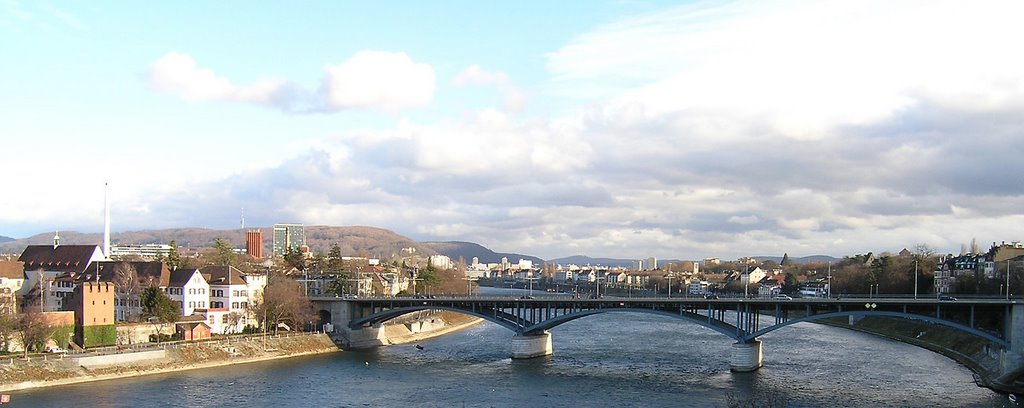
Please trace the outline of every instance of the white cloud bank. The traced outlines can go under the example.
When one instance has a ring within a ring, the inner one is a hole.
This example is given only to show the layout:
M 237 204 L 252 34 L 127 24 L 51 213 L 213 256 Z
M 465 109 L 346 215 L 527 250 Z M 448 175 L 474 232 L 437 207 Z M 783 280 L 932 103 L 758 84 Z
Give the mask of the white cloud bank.
M 548 55 L 551 83 L 546 95 L 565 95 L 577 113 L 557 118 L 523 118 L 488 109 L 470 117 L 421 122 L 402 119 L 392 129 L 338 130 L 337 136 L 273 168 L 239 174 L 219 182 L 193 188 L 198 194 L 139 198 L 168 225 L 224 225 L 244 202 L 249 222 L 265 225 L 288 219 L 312 224 L 377 225 L 420 239 L 472 240 L 502 251 L 516 251 L 550 258 L 580 253 L 600 256 L 701 258 L 705 256 L 847 254 L 899 249 L 923 242 L 951 252 L 975 236 L 981 241 L 1019 240 L 1024 220 L 1024 161 L 1024 56 L 1013 52 L 1024 35 L 1020 2 L 790 2 L 772 3 L 700 3 L 624 19 L 580 35 Z M 340 85 L 333 109 L 368 107 L 385 109 L 422 103 L 433 90 L 433 73 L 405 56 L 365 55 L 326 69 L 326 77 L 408 73 L 416 79 L 408 96 L 368 78 L 372 90 Z M 240 100 L 257 104 L 274 93 L 248 92 L 213 73 L 179 61 L 166 91 L 200 100 Z M 509 81 L 503 73 L 471 65 L 452 81 L 456 86 L 496 86 Z M 135 225 L 151 226 L 152 217 L 139 214 Z M 390 64 L 395 69 L 370 72 L 373 64 Z
M 364 50 L 357 53 L 341 64 L 325 66 L 320 93 L 304 91 L 301 87 L 286 80 L 272 79 L 261 79 L 250 85 L 237 85 L 208 68 L 201 68 L 191 55 L 175 52 L 168 53 L 152 63 L 147 73 L 147 78 L 152 87 L 159 91 L 178 96 L 187 101 L 222 101 L 241 102 L 274 107 L 287 111 L 334 111 L 350 109 L 375 109 L 393 112 L 405 107 L 426 105 L 431 102 L 435 89 L 434 71 L 429 65 L 412 61 L 410 57 L 404 53 Z

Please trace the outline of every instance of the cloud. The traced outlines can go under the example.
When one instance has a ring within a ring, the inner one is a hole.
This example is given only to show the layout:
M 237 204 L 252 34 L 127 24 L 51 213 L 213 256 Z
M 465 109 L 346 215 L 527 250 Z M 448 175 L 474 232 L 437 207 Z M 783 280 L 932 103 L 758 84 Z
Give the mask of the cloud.
M 191 55 L 175 52 L 170 52 L 153 62 L 149 67 L 147 74 L 148 81 L 156 90 L 176 95 L 188 101 L 228 101 L 253 103 L 263 105 L 277 105 L 283 103 L 288 84 L 284 81 L 269 79 L 263 79 L 249 85 L 243 86 L 234 85 L 227 79 L 218 75 L 210 69 L 199 67 Z
M 526 96 L 522 89 L 515 86 L 511 81 L 506 73 L 499 71 L 492 72 L 485 70 L 477 64 L 473 64 L 463 70 L 452 80 L 452 84 L 458 87 L 485 86 L 494 86 L 502 94 L 504 109 L 511 111 L 520 111 L 524 108 L 526 101 Z
M 406 54 L 377 51 L 360 51 L 341 64 L 325 66 L 320 92 L 310 92 L 287 80 L 264 78 L 247 85 L 237 85 L 208 68 L 200 67 L 191 55 L 172 51 L 150 64 L 146 77 L 151 86 L 158 91 L 178 96 L 187 101 L 203 102 L 208 101 L 241 102 L 276 108 L 288 112 L 329 112 L 351 109 L 375 109 L 392 112 L 404 107 L 425 105 L 431 101 L 434 93 L 434 73 L 429 65 L 412 61 Z
M 413 62 L 406 53 L 397 53 L 377 51 L 360 51 L 341 64 L 326 66 L 323 86 L 329 107 L 336 109 L 367 108 L 372 107 L 391 111 L 408 106 L 418 106 L 428 104 L 432 100 L 435 89 L 435 76 L 431 65 Z
M 499 109 L 484 109 L 454 117 L 396 118 L 394 124 L 370 129 L 331 128 L 308 148 L 261 169 L 241 171 L 218 181 L 190 185 L 189 194 L 173 191 L 138 194 L 126 207 L 140 210 L 120 215 L 126 224 L 151 227 L 155 218 L 170 225 L 234 226 L 238 207 L 245 206 L 248 222 L 265 225 L 286 220 L 315 224 L 382 226 L 417 239 L 470 240 L 498 249 L 553 258 L 577 253 L 618 257 L 701 258 L 709 256 L 849 254 L 898 250 L 923 241 L 947 252 L 976 236 L 981 242 L 1019 239 L 1024 204 L 1022 118 L 1024 114 L 1024 58 L 1010 51 L 1024 35 L 1019 2 L 926 2 L 872 3 L 787 1 L 776 3 L 700 3 L 622 19 L 581 34 L 547 55 L 550 80 L 542 95 L 563 108 L 561 116 L 515 115 Z M 326 65 L 320 92 L 297 93 L 314 99 L 300 105 L 327 111 L 350 109 L 398 109 L 430 102 L 435 90 L 433 70 L 401 53 L 362 52 L 338 65 Z M 239 85 L 179 54 L 162 65 L 161 90 L 196 101 L 231 101 L 276 106 L 287 82 L 273 86 Z M 511 79 L 503 72 L 471 64 L 450 81 L 456 87 L 511 87 Z M 0 213 L 14 220 L 31 205 L 7 206 Z

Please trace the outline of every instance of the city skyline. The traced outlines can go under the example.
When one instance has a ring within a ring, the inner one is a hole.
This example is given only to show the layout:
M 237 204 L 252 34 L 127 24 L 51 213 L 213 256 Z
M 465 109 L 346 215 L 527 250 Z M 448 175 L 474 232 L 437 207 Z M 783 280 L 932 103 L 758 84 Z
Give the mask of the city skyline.
M 97 232 L 103 229 L 103 184 L 110 182 L 112 228 L 117 231 L 179 227 L 236 228 L 244 206 L 247 224 L 366 225 L 388 229 L 419 241 L 470 240 L 497 251 L 528 253 L 545 259 L 574 255 L 692 259 L 776 254 L 845 255 L 928 244 L 942 253 L 955 253 L 966 242 L 1016 241 L 1024 219 L 1023 165 L 1024 57 L 1012 52 L 1024 29 L 1014 20 L 1024 9 L 1016 2 L 770 2 L 611 2 L 581 4 L 406 4 L 387 6 L 322 2 L 297 7 L 225 3 L 189 9 L 173 4 L 59 4 L 7 2 L 0 6 L 0 29 L 8 59 L 0 88 L 7 175 L 9 198 L 0 202 L 0 235 L 22 238 L 51 230 Z

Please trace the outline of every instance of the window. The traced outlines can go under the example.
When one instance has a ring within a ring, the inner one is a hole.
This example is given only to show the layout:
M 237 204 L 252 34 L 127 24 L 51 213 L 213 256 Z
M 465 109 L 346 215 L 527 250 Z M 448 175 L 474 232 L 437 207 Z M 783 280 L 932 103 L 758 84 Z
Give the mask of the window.
M 237 309 L 239 306 L 238 302 L 232 302 L 232 304 L 231 308 L 233 309 Z
M 247 302 L 241 302 L 241 307 L 242 309 L 246 309 L 247 307 Z

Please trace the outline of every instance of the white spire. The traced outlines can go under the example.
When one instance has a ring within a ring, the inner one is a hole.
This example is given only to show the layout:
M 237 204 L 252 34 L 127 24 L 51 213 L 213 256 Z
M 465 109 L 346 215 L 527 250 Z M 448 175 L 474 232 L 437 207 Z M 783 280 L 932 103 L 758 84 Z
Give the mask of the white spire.
M 54 244 L 53 246 L 55 250 L 59 245 L 60 238 L 59 235 L 59 231 L 55 231 L 55 235 L 53 239 L 54 240 Z
M 104 257 L 110 260 L 110 207 L 107 190 L 108 183 L 105 182 L 104 187 L 104 229 L 103 252 Z

